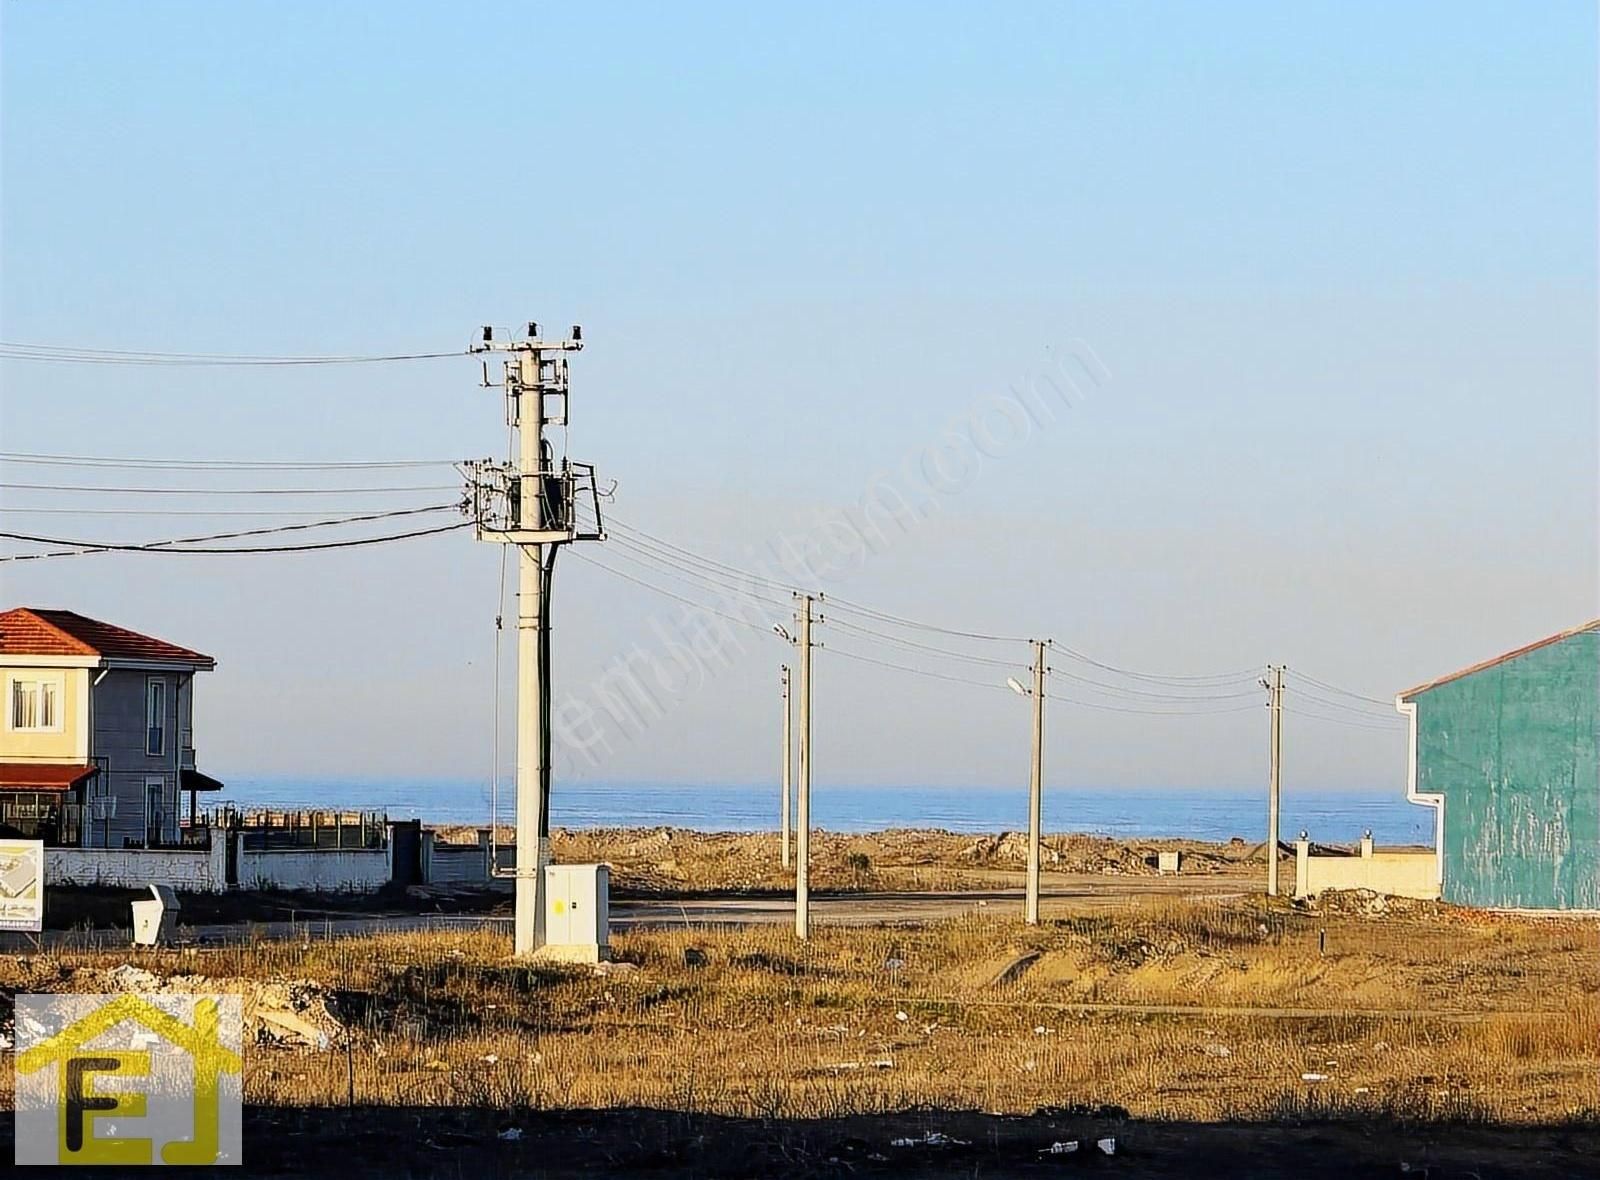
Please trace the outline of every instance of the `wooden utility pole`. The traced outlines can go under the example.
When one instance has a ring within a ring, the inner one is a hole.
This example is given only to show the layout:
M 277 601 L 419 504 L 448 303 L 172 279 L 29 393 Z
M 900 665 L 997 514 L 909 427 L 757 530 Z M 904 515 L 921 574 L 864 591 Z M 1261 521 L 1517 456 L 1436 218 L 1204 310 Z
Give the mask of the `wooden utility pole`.
M 790 692 L 790 669 L 786 664 L 780 667 L 781 694 L 783 714 L 782 723 L 781 816 L 781 864 L 784 869 L 790 868 L 791 824 L 791 796 L 792 740 Z
M 1267 892 L 1269 896 L 1277 896 L 1279 892 L 1280 803 L 1281 797 L 1281 736 L 1284 665 L 1269 666 L 1270 679 L 1261 682 L 1269 693 L 1270 732 L 1269 808 L 1268 817 L 1267 864 Z
M 811 723 L 812 609 L 813 599 L 811 595 L 800 595 L 797 644 L 799 651 L 799 723 L 798 794 L 796 845 L 796 892 L 795 931 L 798 938 L 804 940 L 809 938 L 809 845 L 810 841 Z
M 1031 925 L 1039 924 L 1041 859 L 1042 789 L 1046 642 L 1036 640 L 1032 687 L 1033 709 L 1029 812 L 1029 832 L 1025 913 L 1025 923 Z

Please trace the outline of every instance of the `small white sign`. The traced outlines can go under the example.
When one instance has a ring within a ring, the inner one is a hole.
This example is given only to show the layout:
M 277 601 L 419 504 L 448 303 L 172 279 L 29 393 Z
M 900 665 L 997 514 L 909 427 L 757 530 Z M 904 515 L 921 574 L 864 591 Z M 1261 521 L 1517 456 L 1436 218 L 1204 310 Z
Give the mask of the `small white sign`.
M 20 931 L 39 932 L 42 928 L 44 889 L 44 841 L 0 839 L 0 931 Z

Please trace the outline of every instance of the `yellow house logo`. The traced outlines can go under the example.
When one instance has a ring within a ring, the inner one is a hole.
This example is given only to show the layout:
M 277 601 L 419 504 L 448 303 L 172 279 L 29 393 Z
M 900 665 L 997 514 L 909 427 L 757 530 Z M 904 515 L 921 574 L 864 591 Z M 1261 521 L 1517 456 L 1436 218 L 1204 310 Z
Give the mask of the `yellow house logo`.
M 238 996 L 125 994 L 114 996 L 16 996 L 16 1164 L 206 1165 L 239 1163 L 240 1103 L 240 1002 Z

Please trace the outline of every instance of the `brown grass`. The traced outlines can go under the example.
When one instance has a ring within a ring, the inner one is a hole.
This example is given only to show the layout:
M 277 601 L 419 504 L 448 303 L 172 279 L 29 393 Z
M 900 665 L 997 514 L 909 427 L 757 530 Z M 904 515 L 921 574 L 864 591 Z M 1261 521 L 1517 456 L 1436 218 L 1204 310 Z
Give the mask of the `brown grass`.
M 1150 898 L 1117 915 L 1085 915 L 1030 930 L 1008 919 L 976 917 L 922 926 L 823 929 L 806 945 L 781 928 L 632 931 L 614 939 L 615 954 L 638 970 L 599 978 L 590 969 L 516 964 L 503 938 L 486 932 L 411 934 L 139 955 L 151 970 L 229 978 L 309 977 L 331 988 L 352 1032 L 348 1052 L 255 1047 L 247 1059 L 246 1099 L 268 1105 L 342 1105 L 350 1099 L 350 1071 L 357 1103 L 557 1108 L 638 1106 L 770 1118 L 866 1114 L 917 1107 L 1023 1113 L 1042 1107 L 1114 1105 L 1144 1118 L 1296 1120 L 1327 1117 L 1549 1123 L 1595 1118 L 1600 1027 L 1600 946 L 1593 926 L 1522 919 L 1471 920 L 1450 912 L 1377 919 L 1304 915 L 1263 903 Z M 125 952 L 80 952 L 0 962 L 4 990 L 73 990 L 73 973 L 127 960 Z M 1014 983 L 996 988 L 992 979 L 1022 951 L 1041 955 Z M 689 947 L 705 953 L 704 966 L 685 965 Z

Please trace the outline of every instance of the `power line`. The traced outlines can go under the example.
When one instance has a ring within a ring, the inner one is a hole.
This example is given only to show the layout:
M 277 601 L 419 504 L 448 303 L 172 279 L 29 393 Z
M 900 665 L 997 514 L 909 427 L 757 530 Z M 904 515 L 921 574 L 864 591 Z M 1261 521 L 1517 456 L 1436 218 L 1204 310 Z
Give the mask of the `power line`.
M 587 554 L 575 550 L 573 555 L 581 560 L 615 576 L 702 611 L 751 628 L 765 634 L 766 630 L 760 625 L 734 615 L 719 610 L 704 603 L 693 600 L 626 572 L 607 565 Z
M 10 342 L 0 342 L 0 359 L 79 364 L 176 366 L 308 366 L 385 363 L 436 359 L 469 355 L 469 350 L 373 355 L 281 355 L 192 353 L 116 350 Z
M 346 461 L 342 462 L 230 460 L 183 460 L 129 457 L 125 458 L 16 452 L 0 452 L 0 462 L 31 465 L 79 468 L 141 469 L 199 471 L 311 471 L 334 470 L 376 470 L 457 466 L 457 460 L 441 460 Z
M 717 609 L 705 603 L 674 592 L 646 579 L 605 564 L 586 554 L 577 554 L 582 560 L 627 581 L 694 608 L 765 633 L 761 625 Z M 1010 691 L 1007 685 L 957 676 L 883 659 L 831 645 L 827 649 L 830 653 L 861 662 L 942 681 L 977 687 Z M 1256 709 L 1254 704 L 1200 709 L 1135 707 L 1060 697 L 1066 703 L 1107 711 L 1148 715 L 1189 716 L 1217 715 Z M 1174 697 L 1171 703 L 1189 702 L 1208 705 L 1218 701 L 1255 695 L 1250 693 L 1216 697 Z M 923 649 L 947 656 L 953 653 L 919 644 Z M 986 661 L 1001 666 L 1012 666 L 1003 661 Z M 863 631 L 871 637 L 877 633 Z
M 69 541 L 0 531 L 0 537 L 30 542 L 80 546 L 80 548 L 61 554 L 10 555 L 0 558 L 4 561 L 24 560 L 56 556 L 71 556 L 100 552 L 137 552 L 170 555 L 229 555 L 285 553 L 359 547 L 408 540 L 473 527 L 474 521 L 465 521 L 454 524 L 402 533 L 363 538 L 280 546 L 255 546 L 210 548 L 196 547 L 169 548 L 158 545 L 123 544 Z
M 607 529 L 621 529 L 623 534 L 634 534 L 633 538 L 619 537 L 631 541 L 636 546 L 652 549 L 697 566 L 716 575 L 735 578 L 781 591 L 785 595 L 800 592 L 800 587 L 787 583 L 710 558 L 654 536 L 635 526 L 631 526 L 607 514 Z
M 1227 693 L 1203 692 L 1254 673 L 1251 669 L 1217 676 L 1172 678 L 1190 684 L 1193 695 L 1151 692 L 1123 685 L 1108 684 L 1065 672 L 1061 674 L 1090 688 L 1131 698 L 1134 703 L 1120 704 L 1057 696 L 1062 702 L 1089 709 L 1139 715 L 1182 716 L 1215 716 L 1256 710 L 1260 705 L 1224 703 L 1254 698 L 1255 691 Z M 698 591 L 727 592 L 729 572 L 771 587 L 779 584 L 664 542 L 651 546 L 620 534 L 621 558 L 637 562 Z M 961 653 L 878 631 L 847 620 L 834 619 L 834 625 L 859 634 L 871 642 L 880 642 L 949 658 L 998 667 L 1021 667 L 1020 663 Z M 974 687 L 1010 691 L 1006 685 L 954 675 L 881 658 L 829 644 L 828 651 L 843 658 L 927 678 Z M 763 633 L 762 626 L 580 553 L 581 559 L 626 581 L 692 607 Z M 735 592 L 762 606 L 775 606 L 748 587 L 738 587 Z M 964 631 L 963 636 L 1000 640 L 1004 637 Z M 943 631 L 911 620 L 896 619 L 908 625 Z M 857 612 L 879 617 L 887 614 L 863 607 Z M 623 524 L 624 531 L 647 537 L 643 531 Z M 1169 708 L 1140 704 L 1142 700 L 1174 706 Z M 681 561 L 666 555 L 670 551 L 684 555 Z M 1097 666 L 1120 672 L 1124 670 L 1096 662 Z M 825 599 L 830 606 L 837 606 L 840 600 Z M 1378 728 L 1353 722 L 1359 728 Z M 699 559 L 699 568 L 688 563 Z
M 1225 685 L 1197 685 L 1185 692 L 1158 692 L 1124 685 L 1110 684 L 1062 669 L 1052 667 L 1051 672 L 1074 682 L 1110 693 L 1132 698 L 1176 702 L 1211 702 L 1248 699 L 1258 699 L 1258 691 L 1254 689 L 1238 692 L 1207 692 L 1203 689 L 1226 687 Z
M 833 626 L 868 637 L 875 641 L 916 651 L 932 653 L 947 658 L 979 665 L 1012 669 L 1029 667 L 1026 662 L 1018 660 L 1006 660 L 963 653 L 879 632 L 842 619 L 833 618 L 829 621 Z M 831 601 L 824 599 L 825 604 Z
M 1317 687 L 1337 694 L 1388 708 L 1393 708 L 1393 698 L 1385 699 L 1373 697 L 1338 686 L 1298 671 L 1292 671 L 1291 676 L 1301 679 Z
M 324 516 L 331 511 L 341 511 L 353 514 L 363 510 L 358 508 L 332 509 L 325 507 L 310 509 L 177 509 L 155 508 L 47 508 L 0 506 L 0 518 L 19 515 L 114 516 L 159 517 L 250 517 L 254 518 Z
M 1330 709 L 1344 715 L 1391 727 L 1405 725 L 1404 719 L 1395 711 L 1381 712 L 1370 706 L 1355 705 L 1348 702 L 1307 691 L 1304 687 L 1299 687 L 1295 695 L 1295 699 L 1309 702 L 1326 709 Z
M 1031 642 L 1027 637 L 994 634 L 950 628 L 910 619 L 874 609 L 847 599 L 827 596 L 825 600 L 832 609 L 842 609 L 882 622 L 954 637 L 1011 644 Z
M 1287 718 L 1309 718 L 1350 728 L 1394 734 L 1403 732 L 1403 725 L 1363 721 L 1347 716 L 1323 713 L 1313 710 L 1296 707 L 1286 706 L 1284 711 Z M 1402 720 L 1396 717 L 1397 724 Z
M 623 547 L 623 558 L 667 567 L 658 571 L 695 589 L 704 589 L 698 582 L 704 582 L 715 592 L 737 594 L 761 605 L 780 606 L 746 586 L 730 586 L 727 581 L 661 555 L 664 551 L 640 546 L 629 538 L 619 534 L 612 539 Z M 837 626 L 859 634 L 871 641 L 938 655 L 950 659 L 983 665 L 1011 669 L 1027 668 L 1027 664 L 1018 660 L 1005 660 L 959 652 L 884 633 L 844 620 L 835 620 Z
M 1070 658 L 1097 668 L 1133 679 L 1155 682 L 1206 684 L 1224 684 L 1255 677 L 1259 672 L 1259 668 L 1248 668 L 1226 673 L 1195 675 L 1147 673 L 1100 661 L 1082 652 L 1051 640 L 1051 647 Z
M 48 491 L 129 495 L 243 496 L 254 495 L 279 495 L 298 496 L 348 494 L 385 494 L 422 491 L 450 491 L 459 489 L 457 484 L 433 485 L 398 485 L 354 487 L 268 488 L 174 488 L 166 487 L 0 482 L 0 490 Z
M 797 588 L 756 573 L 699 554 L 608 515 L 608 528 L 615 528 L 634 536 L 626 539 L 647 552 L 653 550 L 658 560 L 669 560 L 668 555 L 725 577 L 732 576 L 795 593 Z M 946 627 L 894 614 L 847 599 L 825 594 L 824 601 L 839 626 L 849 626 L 849 622 L 836 618 L 840 613 L 856 615 L 882 624 L 982 642 L 1025 643 L 1031 641 L 1024 637 Z M 1100 661 L 1073 648 L 1052 642 L 1052 646 L 1067 657 L 1114 674 L 1141 681 L 1181 689 L 1219 688 L 1254 678 L 1259 673 L 1256 668 L 1206 675 L 1171 675 L 1143 672 Z M 935 649 L 954 658 L 983 663 L 984 657 Z M 909 640 L 901 640 L 902 645 L 920 646 Z M 883 632 L 869 632 L 884 638 Z
M 824 649 L 830 654 L 885 668 L 897 670 L 930 678 L 975 687 L 1011 691 L 1006 685 L 954 676 L 880 659 L 830 645 Z
M 660 572 L 696 589 L 703 590 L 708 588 L 720 594 L 744 597 L 764 605 L 787 606 L 784 602 L 774 600 L 748 587 L 735 585 L 661 557 L 647 549 L 640 548 L 621 535 L 611 538 L 621 549 L 617 556 L 644 565 L 653 572 Z
M 717 593 L 739 595 L 762 605 L 783 606 L 749 586 L 733 584 L 724 577 L 703 572 L 699 569 L 662 555 L 664 551 L 643 546 L 620 533 L 612 539 L 624 549 L 618 556 L 644 563 L 662 573 L 695 589 L 709 588 Z M 1027 665 L 1018 660 L 1001 660 L 954 651 L 879 632 L 841 619 L 836 625 L 884 643 L 937 654 L 948 658 L 996 667 L 1023 668 Z
M 1138 708 L 1072 698 L 1056 694 L 1050 698 L 1066 704 L 1097 710 L 1144 715 L 1187 716 L 1212 716 L 1255 710 L 1257 705 L 1234 706 L 1211 709 L 1174 709 Z M 829 645 L 825 649 L 829 654 L 933 679 L 1008 692 L 1012 691 L 1007 685 L 959 677 L 881 659 Z
M 0 555 L 0 561 L 17 561 L 76 556 L 105 551 L 218 553 L 282 551 L 269 548 L 231 548 L 206 550 L 188 547 L 198 543 L 326 528 L 459 509 L 459 504 L 443 504 L 298 523 L 224 532 L 138 543 L 85 541 L 0 531 L 0 537 L 30 543 L 71 547 L 45 553 Z M 302 546 L 307 548 L 335 547 L 337 542 L 322 546 Z

